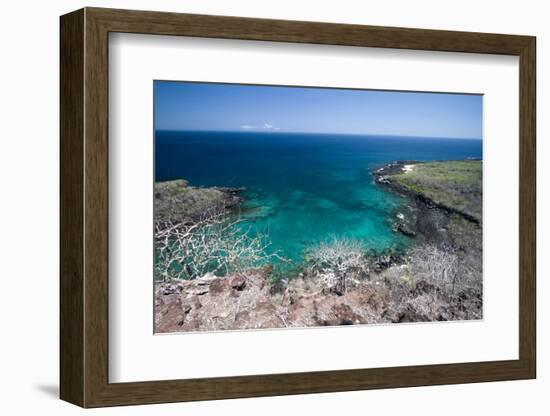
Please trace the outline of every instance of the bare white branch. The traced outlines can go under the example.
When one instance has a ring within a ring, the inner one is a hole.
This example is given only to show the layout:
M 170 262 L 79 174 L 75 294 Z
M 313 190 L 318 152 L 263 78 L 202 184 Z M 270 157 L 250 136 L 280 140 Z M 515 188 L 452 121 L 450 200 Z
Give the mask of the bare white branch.
M 339 293 L 346 293 L 350 280 L 359 280 L 368 276 L 370 272 L 370 262 L 366 254 L 367 250 L 361 242 L 355 240 L 345 239 L 336 239 L 330 242 L 325 242 L 306 250 L 305 257 L 308 262 L 307 274 L 318 278 L 322 286 L 326 287 Z
M 237 272 L 241 273 L 248 269 L 265 265 L 270 260 L 275 258 L 283 260 L 277 253 L 268 253 L 270 242 L 261 234 L 250 229 L 244 229 L 239 224 L 243 221 L 241 217 L 231 218 L 227 213 L 219 212 L 206 213 L 197 221 L 191 224 L 175 223 L 168 221 L 155 223 L 156 275 L 157 280 L 182 279 L 192 279 L 203 276 L 208 273 L 221 276 Z

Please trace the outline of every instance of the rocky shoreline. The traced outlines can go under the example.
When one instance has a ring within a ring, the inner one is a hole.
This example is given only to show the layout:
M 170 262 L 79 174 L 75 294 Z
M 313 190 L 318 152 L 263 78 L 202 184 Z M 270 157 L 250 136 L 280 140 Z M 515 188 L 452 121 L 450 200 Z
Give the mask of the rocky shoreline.
M 399 175 L 414 167 L 423 163 L 415 160 L 406 160 L 404 161 L 395 161 L 373 171 L 372 174 L 377 184 L 407 198 L 411 201 L 404 212 L 397 213 L 393 226 L 394 231 L 399 232 L 408 237 L 415 237 L 419 234 L 429 243 L 444 244 L 449 243 L 448 225 L 450 217 L 455 214 L 479 226 L 480 220 L 469 214 L 450 206 L 437 202 L 420 192 L 414 190 L 393 179 L 394 175 Z
M 211 215 L 217 213 L 227 213 L 238 208 L 243 200 L 242 193 L 247 189 L 243 187 L 238 188 L 220 187 L 199 187 L 191 186 L 186 180 L 181 179 L 177 180 L 154 183 L 154 212 L 155 222 L 160 223 L 164 222 L 177 223 L 193 223 L 207 215 Z

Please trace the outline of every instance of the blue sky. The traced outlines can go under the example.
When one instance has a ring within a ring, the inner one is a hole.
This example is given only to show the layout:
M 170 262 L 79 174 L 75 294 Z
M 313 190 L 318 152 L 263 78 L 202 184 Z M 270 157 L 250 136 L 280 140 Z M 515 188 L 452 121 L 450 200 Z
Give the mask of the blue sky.
M 482 96 L 478 95 L 379 91 L 320 88 L 311 88 L 202 83 L 155 81 L 155 126 L 156 130 L 283 132 L 389 135 L 482 139 Z

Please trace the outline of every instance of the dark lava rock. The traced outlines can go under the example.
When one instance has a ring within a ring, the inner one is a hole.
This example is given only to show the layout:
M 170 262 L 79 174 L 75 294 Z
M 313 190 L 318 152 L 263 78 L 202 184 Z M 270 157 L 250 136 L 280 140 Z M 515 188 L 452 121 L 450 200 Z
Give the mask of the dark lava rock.
M 244 289 L 246 285 L 246 279 L 242 276 L 238 275 L 231 278 L 229 282 L 230 286 L 234 289 L 240 291 Z
M 416 232 L 412 227 L 405 223 L 399 222 L 401 223 L 396 223 L 394 226 L 394 230 L 406 236 L 410 237 L 414 237 L 416 236 Z

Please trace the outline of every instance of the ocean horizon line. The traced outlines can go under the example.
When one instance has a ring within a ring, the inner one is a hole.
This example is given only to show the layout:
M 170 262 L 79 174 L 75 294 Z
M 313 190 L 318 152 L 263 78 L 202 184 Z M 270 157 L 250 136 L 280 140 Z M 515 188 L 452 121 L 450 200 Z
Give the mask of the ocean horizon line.
M 178 129 L 160 129 L 158 128 L 153 131 L 156 133 L 170 132 L 185 133 L 218 133 L 241 134 L 246 135 L 253 134 L 257 135 L 260 134 L 268 136 L 281 135 L 301 135 L 324 136 L 348 136 L 353 137 L 402 138 L 421 139 L 460 140 L 483 141 L 483 138 L 467 137 L 435 136 L 400 135 L 392 134 L 360 133 L 312 132 L 288 131 L 273 131 L 251 130 L 200 130 Z

